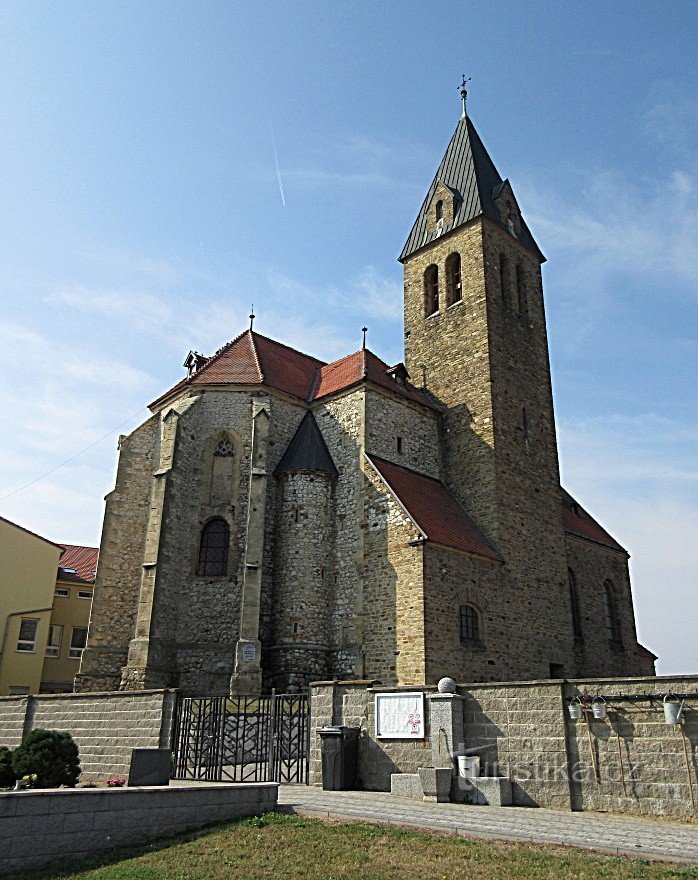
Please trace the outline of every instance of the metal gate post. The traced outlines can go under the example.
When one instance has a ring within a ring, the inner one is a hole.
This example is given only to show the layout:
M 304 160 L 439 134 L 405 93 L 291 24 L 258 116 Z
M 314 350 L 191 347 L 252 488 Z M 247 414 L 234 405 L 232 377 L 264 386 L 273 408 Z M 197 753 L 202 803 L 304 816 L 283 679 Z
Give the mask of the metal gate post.
M 270 697 L 270 714 L 269 733 L 268 748 L 267 781 L 278 781 L 275 776 L 276 760 L 277 717 L 276 694 L 275 689 L 272 689 Z

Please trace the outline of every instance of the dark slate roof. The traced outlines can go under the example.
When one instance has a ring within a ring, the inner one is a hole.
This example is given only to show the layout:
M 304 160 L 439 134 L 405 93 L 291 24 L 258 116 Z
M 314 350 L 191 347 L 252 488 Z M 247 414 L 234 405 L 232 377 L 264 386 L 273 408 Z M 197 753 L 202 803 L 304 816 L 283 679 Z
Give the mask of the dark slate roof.
M 374 455 L 367 454 L 368 459 L 391 492 L 397 499 L 427 541 L 495 560 L 502 561 L 500 554 L 468 515 L 455 497 L 441 481 L 390 462 Z
M 312 412 L 307 411 L 289 445 L 274 472 L 275 476 L 283 472 L 296 470 L 324 472 L 337 477 L 338 472 Z
M 628 555 L 627 550 L 614 539 L 565 489 L 561 487 L 562 499 L 563 526 L 566 534 L 583 539 L 623 554 Z
M 505 183 L 495 166 L 469 117 L 461 117 L 401 254 L 399 258 L 401 262 L 438 236 L 427 234 L 427 213 L 434 194 L 440 183 L 457 193 L 461 200 L 460 208 L 452 222 L 444 225 L 441 236 L 479 216 L 483 215 L 511 234 L 501 220 L 494 200 L 501 192 Z M 520 243 L 535 253 L 541 260 L 545 259 L 522 218 L 520 231 L 515 236 Z

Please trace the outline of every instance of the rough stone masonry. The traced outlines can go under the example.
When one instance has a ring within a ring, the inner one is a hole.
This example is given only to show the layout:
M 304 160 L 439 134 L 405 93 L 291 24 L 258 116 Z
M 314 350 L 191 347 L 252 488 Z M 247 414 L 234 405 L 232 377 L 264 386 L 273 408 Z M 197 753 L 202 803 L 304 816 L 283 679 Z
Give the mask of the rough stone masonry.
M 77 691 L 176 687 L 191 695 L 301 689 L 318 679 L 378 679 L 386 685 L 433 684 L 446 674 L 462 682 L 654 674 L 654 655 L 637 642 L 627 551 L 560 486 L 541 269 L 544 258 L 525 222 L 511 186 L 498 172 L 468 116 L 461 117 L 400 257 L 404 267 L 405 363 L 389 365 L 365 347 L 329 364 L 248 329 L 209 357 L 191 352 L 186 377 L 151 404 L 151 417 L 120 442 L 116 486 L 107 499 L 88 641 L 76 682 Z

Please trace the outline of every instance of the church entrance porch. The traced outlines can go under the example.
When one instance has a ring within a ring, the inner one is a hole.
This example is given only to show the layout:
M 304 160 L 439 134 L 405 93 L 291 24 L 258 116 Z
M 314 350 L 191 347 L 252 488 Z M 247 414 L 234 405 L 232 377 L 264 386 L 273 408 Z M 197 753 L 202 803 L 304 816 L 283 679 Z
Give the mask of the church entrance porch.
M 173 740 L 174 778 L 224 782 L 269 782 L 308 783 L 309 725 L 309 700 L 305 694 L 272 694 L 259 697 L 187 697 L 179 699 L 176 707 Z

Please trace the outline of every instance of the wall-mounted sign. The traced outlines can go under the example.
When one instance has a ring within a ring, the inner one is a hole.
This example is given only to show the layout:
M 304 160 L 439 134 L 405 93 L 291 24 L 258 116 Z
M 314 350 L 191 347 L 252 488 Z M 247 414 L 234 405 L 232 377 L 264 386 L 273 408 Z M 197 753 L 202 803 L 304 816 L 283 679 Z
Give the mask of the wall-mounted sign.
M 256 652 L 255 645 L 251 643 L 243 643 L 242 648 L 242 658 L 243 662 L 254 662 L 256 658 Z
M 380 693 L 375 695 L 375 707 L 376 739 L 423 739 L 425 735 L 424 728 L 424 696 L 422 692 L 406 693 Z

